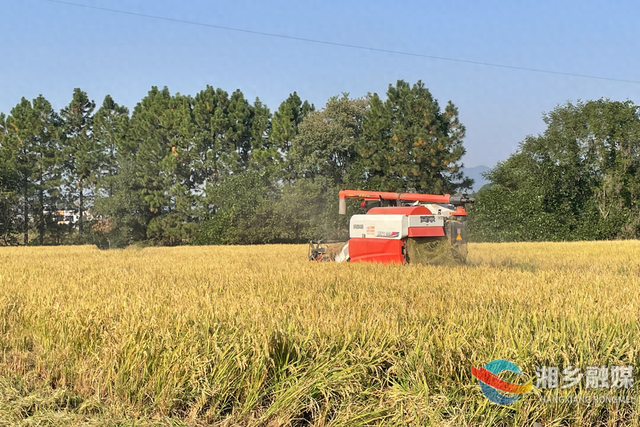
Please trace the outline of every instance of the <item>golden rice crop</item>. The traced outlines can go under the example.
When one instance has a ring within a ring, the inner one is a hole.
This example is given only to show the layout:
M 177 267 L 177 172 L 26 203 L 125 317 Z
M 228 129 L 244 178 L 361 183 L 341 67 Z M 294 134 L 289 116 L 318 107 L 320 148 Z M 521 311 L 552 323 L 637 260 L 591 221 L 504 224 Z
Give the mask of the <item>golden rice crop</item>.
M 444 266 L 308 263 L 305 246 L 198 247 L 154 248 L 100 251 L 92 247 L 2 248 L 0 252 L 0 425 L 295 425 L 334 426 L 381 425 L 532 425 L 639 425 L 636 404 L 540 403 L 539 396 L 586 393 L 590 390 L 535 390 L 510 407 L 494 405 L 483 396 L 470 369 L 498 358 L 512 360 L 534 381 L 536 366 L 638 365 L 640 342 L 640 242 L 470 244 L 468 265 Z M 617 395 L 617 390 L 600 390 L 600 394 Z

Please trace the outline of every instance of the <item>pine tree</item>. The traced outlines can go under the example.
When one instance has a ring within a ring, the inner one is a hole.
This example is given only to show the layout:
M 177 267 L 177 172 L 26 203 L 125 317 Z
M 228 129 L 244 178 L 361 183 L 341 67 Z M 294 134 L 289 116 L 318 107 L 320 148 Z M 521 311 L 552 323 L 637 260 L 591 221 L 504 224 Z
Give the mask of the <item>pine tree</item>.
M 97 145 L 97 149 L 100 154 L 99 162 L 100 166 L 97 171 L 97 177 L 98 189 L 105 192 L 107 197 L 113 197 L 114 193 L 114 180 L 119 168 L 118 159 L 119 152 L 123 154 L 127 151 L 127 134 L 129 122 L 129 111 L 126 107 L 118 105 L 109 94 L 104 99 L 102 106 L 97 111 L 94 116 L 94 123 L 93 128 L 94 138 Z
M 262 103 L 257 97 L 251 109 L 250 125 L 251 133 L 251 150 L 250 163 L 249 167 L 255 169 L 263 169 L 272 166 L 274 162 L 279 159 L 279 155 L 277 147 L 270 139 L 271 127 L 271 114 L 267 106 Z
M 147 228 L 147 237 L 165 244 L 176 244 L 193 236 L 194 230 L 197 179 L 199 174 L 194 171 L 194 165 L 199 156 L 195 148 L 194 129 L 192 117 L 192 101 L 190 97 L 177 94 L 173 97 L 165 86 L 163 90 L 153 87 L 149 93 L 135 108 L 130 122 L 129 133 L 135 154 L 133 158 L 136 166 L 137 183 L 145 203 L 152 216 Z
M 222 159 L 225 153 L 232 151 L 226 136 L 230 125 L 227 112 L 229 101 L 227 92 L 208 86 L 194 97 L 193 105 L 194 135 L 198 158 L 195 170 L 198 175 L 197 180 L 203 187 L 207 185 L 215 185 L 227 174 Z
M 7 132 L 6 121 L 6 116 L 0 112 L 0 238 L 5 246 L 6 245 L 18 243 L 14 235 L 18 232 L 16 221 L 18 202 L 18 197 L 17 193 L 18 187 L 18 177 L 14 162 L 12 160 L 14 157 L 10 146 L 6 137 Z
M 12 111 L 6 122 L 7 133 L 3 139 L 3 147 L 8 149 L 11 154 L 9 160 L 15 167 L 19 183 L 19 192 L 21 197 L 23 226 L 23 241 L 26 245 L 29 240 L 29 222 L 32 210 L 35 214 L 34 221 L 39 236 L 38 241 L 40 245 L 44 244 L 46 225 L 45 209 L 48 205 L 50 211 L 54 208 L 60 182 L 60 150 L 58 136 L 61 124 L 58 116 L 45 98 L 41 95 L 31 102 L 24 98 Z
M 96 179 L 96 172 L 100 165 L 100 151 L 93 132 L 93 112 L 95 108 L 95 102 L 89 99 L 86 93 L 77 87 L 74 91 L 72 100 L 68 106 L 62 109 L 60 114 L 63 124 L 63 130 L 61 140 L 65 182 L 69 200 L 78 203 L 79 214 L 78 231 L 83 234 L 83 229 L 86 200 L 86 192 L 92 195 Z
M 420 80 L 412 86 L 401 80 L 394 86 L 390 85 L 387 94 L 387 99 L 383 102 L 377 94 L 371 96 L 370 107 L 363 120 L 363 136 L 358 150 L 365 172 L 365 178 L 370 188 L 391 191 L 411 191 L 434 193 L 448 193 L 470 187 L 473 181 L 462 174 L 460 161 L 465 152 L 463 145 L 465 130 L 459 119 L 457 109 L 450 101 L 442 113 L 439 104 Z
M 296 92 L 292 92 L 286 100 L 281 103 L 277 111 L 274 112 L 272 121 L 270 138 L 273 143 L 284 156 L 284 169 L 283 171 L 285 179 L 291 182 L 296 176 L 289 153 L 291 147 L 294 139 L 298 135 L 300 123 L 313 111 L 315 111 L 315 107 L 306 101 L 302 101 Z

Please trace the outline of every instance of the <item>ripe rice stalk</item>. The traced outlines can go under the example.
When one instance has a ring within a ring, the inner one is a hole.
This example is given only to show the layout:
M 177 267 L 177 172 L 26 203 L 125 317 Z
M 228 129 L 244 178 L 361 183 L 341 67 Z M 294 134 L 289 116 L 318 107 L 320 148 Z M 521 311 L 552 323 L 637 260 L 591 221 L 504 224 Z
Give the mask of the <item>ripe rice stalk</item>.
M 470 369 L 498 358 L 512 360 L 535 383 L 536 366 L 635 366 L 639 356 L 640 328 L 637 317 L 640 300 L 640 242 L 470 244 L 466 264 L 394 265 L 307 262 L 305 245 L 155 248 L 103 251 L 90 247 L 55 247 L 1 248 L 0 262 L 0 425 L 75 424 L 164 426 L 237 425 L 253 426 L 278 425 L 346 426 L 359 425 L 559 425 L 639 425 L 637 405 L 602 403 L 591 404 L 539 403 L 540 396 L 592 393 L 583 387 L 554 391 L 534 390 L 509 408 L 490 403 L 482 394 Z M 602 397 L 638 392 L 636 384 L 631 390 L 598 389 Z

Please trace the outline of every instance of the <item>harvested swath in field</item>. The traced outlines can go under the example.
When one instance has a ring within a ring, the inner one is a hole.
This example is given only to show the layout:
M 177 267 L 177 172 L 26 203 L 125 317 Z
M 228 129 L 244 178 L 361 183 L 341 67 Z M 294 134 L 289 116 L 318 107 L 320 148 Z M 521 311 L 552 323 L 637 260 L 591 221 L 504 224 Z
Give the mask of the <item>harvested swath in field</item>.
M 421 238 L 408 238 L 405 247 L 406 258 L 413 264 L 432 265 L 446 265 L 453 266 L 462 264 L 466 261 L 467 249 L 467 245 L 454 246 L 446 239 L 425 237 Z
M 535 366 L 594 366 L 637 365 L 640 336 L 637 314 L 640 303 L 639 242 L 590 243 L 471 244 L 466 266 L 442 266 L 315 263 L 306 261 L 306 246 L 191 247 L 104 251 L 89 247 L 7 248 L 0 250 L 0 343 L 3 355 L 0 366 L 0 425 L 76 424 L 195 425 L 207 423 L 222 425 L 531 425 L 535 420 L 545 425 L 638 425 L 636 405 L 590 404 L 541 404 L 537 398 L 543 391 L 530 392 L 513 407 L 500 407 L 486 401 L 469 369 L 501 357 L 517 364 L 528 378 L 535 376 Z M 617 390 L 598 390 L 602 396 L 617 395 Z M 577 388 L 572 393 L 584 394 L 591 391 Z

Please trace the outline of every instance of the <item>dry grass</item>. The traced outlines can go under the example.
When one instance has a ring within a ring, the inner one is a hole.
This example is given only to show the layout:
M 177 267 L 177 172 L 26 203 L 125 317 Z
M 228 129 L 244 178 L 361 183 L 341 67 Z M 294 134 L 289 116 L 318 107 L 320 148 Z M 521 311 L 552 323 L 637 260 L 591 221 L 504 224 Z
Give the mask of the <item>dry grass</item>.
M 604 242 L 600 243 L 509 244 L 470 244 L 468 266 L 389 266 L 366 264 L 309 263 L 306 259 L 306 246 L 193 247 L 100 251 L 91 247 L 9 248 L 0 249 L 0 425 L 271 425 L 355 426 L 360 425 L 516 425 L 639 425 L 636 405 L 590 404 L 540 404 L 535 391 L 510 408 L 490 404 L 482 395 L 469 369 L 497 358 L 510 359 L 532 376 L 536 365 L 638 365 L 640 294 L 640 242 Z

